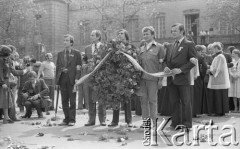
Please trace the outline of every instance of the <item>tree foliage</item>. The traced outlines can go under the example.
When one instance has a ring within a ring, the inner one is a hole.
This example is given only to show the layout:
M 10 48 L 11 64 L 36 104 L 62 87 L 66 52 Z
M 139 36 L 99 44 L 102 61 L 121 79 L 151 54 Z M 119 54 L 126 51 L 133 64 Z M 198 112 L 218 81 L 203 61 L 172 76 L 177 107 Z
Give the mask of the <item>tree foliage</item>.
M 140 86 L 141 75 L 141 71 L 137 70 L 122 53 L 118 52 L 120 51 L 130 55 L 135 58 L 137 58 L 137 48 L 131 44 L 120 41 L 111 40 L 110 42 L 103 47 L 103 51 L 107 51 L 110 47 L 112 49 L 108 58 L 103 64 L 97 72 L 92 76 L 91 83 L 95 92 L 94 96 L 94 100 L 97 100 L 99 103 L 104 104 L 114 109 L 119 109 L 120 103 L 129 102 L 134 94 L 139 90 Z
M 225 25 L 230 25 L 235 28 L 239 27 L 240 21 L 240 0 L 209 0 L 207 7 L 208 6 L 207 16 L 211 19 L 212 23 L 212 25 L 217 25 L 220 23 L 224 24 Z
M 142 14 L 149 16 L 154 12 L 156 12 L 155 7 L 150 7 L 155 4 L 156 0 L 73 0 L 71 6 L 76 8 L 73 9 L 79 9 L 83 11 L 91 11 L 91 13 L 96 12 L 97 19 L 95 18 L 87 18 L 87 19 L 91 26 L 88 28 L 97 28 L 102 30 L 103 38 L 104 36 L 103 41 L 106 41 L 112 38 L 112 34 L 114 34 L 113 32 L 119 29 L 127 29 L 129 23 L 132 19 L 136 18 Z M 77 8 L 78 5 L 81 8 Z M 80 23 L 83 20 L 79 20 Z M 107 35 L 111 35 L 108 38 Z
M 1 44 L 12 44 L 16 46 L 20 45 L 25 43 L 26 37 L 30 34 L 34 34 L 34 29 L 36 21 L 37 18 L 38 20 L 40 16 L 41 18 L 41 14 L 46 13 L 43 9 L 32 0 L 1 0 L 0 3 L 0 40 Z

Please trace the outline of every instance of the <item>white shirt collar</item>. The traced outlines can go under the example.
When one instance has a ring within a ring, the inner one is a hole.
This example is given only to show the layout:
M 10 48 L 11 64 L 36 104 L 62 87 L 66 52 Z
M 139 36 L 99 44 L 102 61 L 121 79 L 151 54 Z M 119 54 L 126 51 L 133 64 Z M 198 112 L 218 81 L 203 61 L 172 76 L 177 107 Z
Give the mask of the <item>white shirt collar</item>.
M 69 53 L 71 53 L 71 48 L 69 48 Z M 65 49 L 65 54 L 67 50 L 68 49 Z
M 180 45 L 184 38 L 183 36 L 182 38 L 177 41 L 179 41 L 178 45 Z
M 96 47 L 99 48 L 101 44 L 101 42 L 99 41 L 96 43 L 94 43 L 92 45 L 92 53 L 94 53 L 95 49 L 95 44 L 96 44 Z
M 97 43 L 94 43 L 92 44 L 92 48 L 94 46 L 95 48 L 95 44 L 96 44 L 97 48 L 101 45 L 101 42 L 99 40 Z
M 156 41 L 154 40 L 152 41 L 146 45 L 146 48 L 149 49 L 153 44 L 156 45 L 157 45 Z

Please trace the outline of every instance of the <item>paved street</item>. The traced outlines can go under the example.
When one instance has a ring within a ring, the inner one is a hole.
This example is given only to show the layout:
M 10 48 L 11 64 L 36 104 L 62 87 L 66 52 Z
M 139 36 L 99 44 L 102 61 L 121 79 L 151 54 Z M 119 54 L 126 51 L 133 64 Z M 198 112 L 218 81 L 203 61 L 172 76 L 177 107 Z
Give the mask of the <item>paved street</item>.
M 30 149 L 47 148 L 47 147 L 51 148 L 51 146 L 55 149 L 75 149 L 79 148 L 94 149 L 98 148 L 102 149 L 133 148 L 182 148 L 186 149 L 193 148 L 202 148 L 219 149 L 232 148 L 239 149 L 240 145 L 236 146 L 232 145 L 225 147 L 219 144 L 219 142 L 217 146 L 211 146 L 206 142 L 200 142 L 198 147 L 188 146 L 185 144 L 180 147 L 175 145 L 171 146 L 164 144 L 159 135 L 158 138 L 158 146 L 147 147 L 142 145 L 143 137 L 143 129 L 138 128 L 141 124 L 141 117 L 133 115 L 133 123 L 137 128 L 126 129 L 125 127 L 121 126 L 115 128 L 111 128 L 100 126 L 98 120 L 96 125 L 91 127 L 85 127 L 84 125 L 88 119 L 87 111 L 83 110 L 77 110 L 77 121 L 76 125 L 72 127 L 60 126 L 55 126 L 55 124 L 60 123 L 63 117 L 63 114 L 60 108 L 57 117 L 61 119 L 57 121 L 51 121 L 51 118 L 54 117 L 54 111 L 51 111 L 51 114 L 40 120 L 36 118 L 37 116 L 35 111 L 31 119 L 25 119 L 19 122 L 12 124 L 3 125 L 0 121 L 0 149 L 6 149 L 8 144 L 11 142 L 14 144 L 23 145 Z M 195 125 L 207 122 L 208 120 L 212 119 L 215 125 L 219 126 L 219 129 L 213 131 L 213 138 L 216 143 L 220 135 L 227 132 L 230 132 L 230 130 L 221 130 L 223 126 L 228 124 L 234 126 L 236 129 L 236 140 L 240 141 L 240 113 L 231 113 L 227 115 L 222 117 L 209 117 L 204 115 L 199 118 L 194 118 L 193 120 Z M 112 117 L 112 111 L 108 109 L 107 114 L 107 124 L 109 124 Z M 178 131 L 166 131 L 166 135 L 171 138 Z M 125 113 L 121 112 L 120 117 L 120 125 L 124 125 L 124 114 Z M 200 131 L 200 136 L 207 136 L 206 131 Z M 193 131 L 190 131 L 190 141 L 193 140 Z M 159 125 L 161 120 L 166 117 L 159 116 Z M 43 136 L 39 136 L 39 133 L 43 133 Z M 230 137 L 226 138 L 229 142 Z M 46 124 L 51 125 L 53 126 L 46 126 Z M 180 141 L 181 141 L 183 137 L 180 137 Z M 166 127 L 170 126 L 168 124 Z M 123 142 L 118 142 L 120 140 Z

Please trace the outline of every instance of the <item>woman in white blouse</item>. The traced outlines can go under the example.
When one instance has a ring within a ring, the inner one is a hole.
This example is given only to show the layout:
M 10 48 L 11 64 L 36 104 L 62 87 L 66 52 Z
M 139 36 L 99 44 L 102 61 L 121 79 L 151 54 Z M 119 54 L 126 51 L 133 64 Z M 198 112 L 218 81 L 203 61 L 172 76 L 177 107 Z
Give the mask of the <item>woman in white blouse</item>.
M 229 70 L 230 77 L 231 87 L 229 90 L 229 97 L 233 97 L 234 105 L 234 112 L 240 112 L 240 107 L 238 110 L 237 107 L 238 103 L 240 103 L 240 51 L 238 49 L 234 49 L 232 52 L 233 62 L 234 66 L 231 68 Z

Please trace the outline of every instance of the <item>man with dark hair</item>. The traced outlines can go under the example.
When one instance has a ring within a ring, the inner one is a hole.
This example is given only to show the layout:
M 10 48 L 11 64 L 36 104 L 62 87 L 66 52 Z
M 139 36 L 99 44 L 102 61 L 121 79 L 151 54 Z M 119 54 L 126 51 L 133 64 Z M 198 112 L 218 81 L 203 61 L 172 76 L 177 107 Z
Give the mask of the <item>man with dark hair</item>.
M 130 38 L 129 40 L 129 32 L 128 34 L 127 30 L 123 29 L 121 29 L 116 33 L 120 34 L 124 34 L 124 37 L 127 42 L 129 42 Z M 123 36 L 118 36 L 118 38 L 121 37 Z M 118 39 L 121 41 L 122 41 L 122 39 Z
M 28 73 L 28 80 L 24 85 L 23 89 L 22 90 L 23 96 L 25 100 L 24 104 L 26 108 L 26 114 L 21 118 L 30 118 L 32 114 L 32 108 L 36 108 L 38 115 L 39 118 L 41 118 L 43 117 L 41 108 L 41 103 L 44 97 L 48 95 L 49 91 L 49 90 L 43 79 L 37 79 L 37 73 L 34 71 L 32 71 Z
M 60 52 L 59 52 L 57 56 L 56 69 L 56 88 L 60 87 L 62 100 L 62 106 L 64 114 L 65 117 L 63 121 L 60 125 L 63 125 L 74 126 L 76 121 L 76 93 L 74 90 L 74 85 L 76 81 L 80 78 L 81 74 L 81 64 L 82 66 L 80 52 L 74 49 L 73 48 L 74 39 L 72 35 L 66 34 L 68 35 L 64 35 L 64 43 L 65 49 Z
M 170 128 L 174 128 L 179 125 L 183 125 L 188 128 L 192 128 L 192 109 L 191 96 L 189 93 L 191 92 L 190 85 L 191 81 L 190 80 L 190 70 L 195 66 L 194 64 L 190 62 L 190 58 L 196 57 L 196 51 L 193 42 L 189 41 L 184 38 L 184 33 L 185 33 L 183 24 L 177 23 L 172 26 L 171 32 L 175 41 L 167 51 L 166 54 L 165 58 L 166 66 L 164 70 L 165 73 L 170 73 L 176 74 L 172 77 L 167 77 L 167 84 L 169 91 L 172 94 L 169 94 L 170 101 L 173 107 L 172 119 L 172 123 Z
M 172 24 L 171 28 L 178 26 L 180 32 L 182 32 L 183 36 L 185 36 L 185 32 L 184 25 L 180 23 L 177 23 L 173 25 Z M 171 32 L 172 34 L 172 29 Z
M 233 50 L 237 48 L 234 46 L 228 46 L 227 51 L 229 51 L 231 54 Z
M 101 39 L 101 32 L 98 30 L 93 30 L 91 33 L 90 37 L 92 41 L 92 44 L 88 45 L 85 49 L 85 53 L 86 57 L 88 60 L 88 67 L 94 67 L 97 63 L 97 59 L 102 59 L 104 51 L 103 52 L 101 48 L 102 44 L 100 41 Z M 96 100 L 92 99 L 96 96 L 93 96 L 94 92 L 93 88 L 90 85 L 89 90 L 89 98 L 88 102 L 89 108 L 88 112 L 89 114 L 89 119 L 87 124 L 84 125 L 86 126 L 90 126 L 95 125 L 96 113 Z M 105 119 L 106 121 L 106 105 L 99 103 L 98 108 L 98 115 L 101 127 L 102 126 L 106 126 Z

